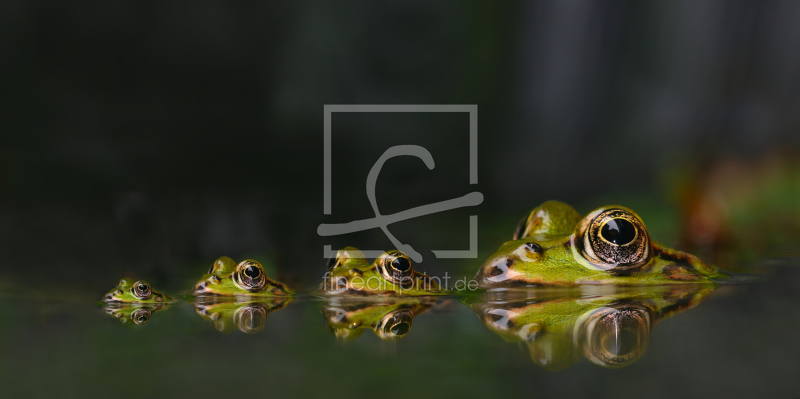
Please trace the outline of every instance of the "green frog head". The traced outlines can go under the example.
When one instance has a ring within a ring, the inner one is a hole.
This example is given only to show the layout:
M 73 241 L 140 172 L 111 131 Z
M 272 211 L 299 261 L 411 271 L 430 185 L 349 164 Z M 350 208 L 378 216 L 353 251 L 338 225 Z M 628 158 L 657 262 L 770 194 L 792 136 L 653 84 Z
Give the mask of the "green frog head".
M 253 334 L 262 330 L 265 325 L 266 319 L 269 314 L 285 307 L 291 302 L 291 297 L 274 297 L 261 300 L 244 302 L 228 301 L 207 300 L 201 299 L 192 303 L 196 313 L 204 319 L 212 322 L 218 331 L 227 334 L 237 329 L 247 334 Z
M 444 293 L 435 279 L 414 270 L 410 257 L 397 250 L 387 252 L 375 259 L 371 264 L 367 262 L 364 253 L 354 247 L 346 247 L 328 260 L 328 270 L 319 288 L 319 292 L 325 295 L 357 295 L 414 296 L 435 295 Z
M 538 286 L 544 285 L 609 284 L 665 284 L 714 280 L 725 276 L 693 255 L 666 248 L 651 240 L 643 221 L 634 211 L 622 206 L 606 206 L 595 209 L 583 218 L 569 205 L 556 201 L 548 201 L 534 209 L 520 223 L 511 241 L 504 243 L 482 266 L 475 277 L 481 288 Z
M 712 284 L 685 284 L 679 285 L 650 287 L 645 290 L 640 287 L 593 287 L 577 293 L 563 293 L 549 297 L 504 300 L 500 298 L 493 298 L 489 301 L 473 303 L 471 306 L 486 327 L 508 341 L 526 343 L 532 361 L 548 370 L 555 371 L 571 366 L 582 356 L 597 365 L 614 368 L 629 365 L 635 361 L 645 352 L 653 329 L 657 322 L 695 306 L 716 287 Z
M 143 280 L 136 281 L 127 277 L 121 279 L 117 287 L 111 290 L 102 297 L 101 302 L 106 303 L 161 303 L 173 301 L 169 296 L 162 294 L 153 290 L 148 282 Z
M 384 340 L 395 340 L 406 336 L 410 331 L 414 317 L 424 312 L 433 306 L 435 299 L 427 298 L 390 298 L 382 297 L 373 301 L 368 299 L 358 301 L 336 298 L 332 298 L 323 308 L 322 312 L 326 319 L 330 331 L 339 339 L 348 340 L 357 338 L 366 330 L 371 330 L 380 338 Z
M 106 313 L 116 318 L 123 324 L 132 323 L 136 325 L 141 325 L 147 323 L 151 318 L 154 313 L 162 309 L 166 306 L 164 303 L 150 303 L 146 304 L 134 303 L 108 303 L 103 306 Z
M 229 296 L 282 297 L 294 295 L 294 292 L 282 283 L 273 280 L 266 276 L 263 266 L 257 261 L 250 259 L 237 263 L 230 258 L 223 256 L 213 263 L 206 274 L 195 284 L 190 294 L 194 296 Z

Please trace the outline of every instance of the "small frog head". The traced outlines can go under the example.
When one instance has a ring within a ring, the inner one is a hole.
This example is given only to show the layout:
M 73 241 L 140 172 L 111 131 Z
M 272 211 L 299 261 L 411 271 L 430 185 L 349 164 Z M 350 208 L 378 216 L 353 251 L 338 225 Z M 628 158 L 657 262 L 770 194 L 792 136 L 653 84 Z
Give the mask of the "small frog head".
M 228 257 L 221 257 L 212 264 L 207 272 L 194 286 L 190 294 L 196 296 L 207 296 L 211 295 L 224 296 L 234 296 L 238 295 L 263 297 L 280 296 L 290 296 L 295 293 L 285 285 L 267 277 L 263 266 L 257 261 L 250 259 L 237 263 Z
M 153 290 L 148 282 L 143 280 L 135 281 L 129 278 L 122 278 L 117 287 L 111 290 L 102 297 L 101 302 L 106 303 L 161 303 L 173 301 L 173 299 L 163 294 L 157 292 Z
M 328 270 L 319 289 L 322 294 L 329 295 L 354 295 L 415 296 L 444 294 L 436 280 L 414 270 L 412 261 L 408 256 L 397 250 L 387 252 L 378 257 L 371 264 L 367 262 L 363 252 L 353 247 L 348 247 L 338 251 L 336 255 L 328 260 Z

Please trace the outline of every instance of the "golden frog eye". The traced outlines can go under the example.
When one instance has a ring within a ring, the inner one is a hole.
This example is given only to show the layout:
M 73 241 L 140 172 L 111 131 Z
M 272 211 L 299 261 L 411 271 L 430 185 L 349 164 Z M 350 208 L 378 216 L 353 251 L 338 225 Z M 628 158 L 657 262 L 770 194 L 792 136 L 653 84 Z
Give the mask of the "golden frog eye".
M 413 269 L 411 261 L 409 257 L 400 251 L 391 251 L 382 255 L 378 262 L 378 268 L 383 277 L 391 282 L 405 287 L 411 285 L 412 281 Z
M 641 219 L 633 212 L 622 208 L 615 207 L 611 208 L 601 208 L 593 212 L 582 221 L 577 227 L 575 244 L 585 259 L 602 269 L 617 272 L 625 272 L 642 266 L 649 260 L 651 252 L 651 245 L 649 235 Z
M 130 317 L 134 322 L 134 323 L 139 325 L 144 324 L 148 322 L 152 313 L 149 309 L 143 308 L 142 309 L 138 309 L 132 313 Z
M 152 295 L 152 291 L 150 285 L 145 281 L 136 281 L 131 288 L 131 292 L 136 298 L 141 299 L 149 299 Z
M 267 284 L 267 277 L 261 264 L 253 260 L 245 260 L 237 265 L 233 273 L 233 281 L 239 288 L 251 291 L 259 291 L 264 289 Z

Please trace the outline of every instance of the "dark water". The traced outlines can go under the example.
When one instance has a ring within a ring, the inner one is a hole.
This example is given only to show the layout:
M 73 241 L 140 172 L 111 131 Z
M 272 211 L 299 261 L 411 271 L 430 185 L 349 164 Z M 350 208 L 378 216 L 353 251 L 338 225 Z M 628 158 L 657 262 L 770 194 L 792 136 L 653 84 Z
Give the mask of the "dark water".
M 800 260 L 771 260 L 761 281 L 708 288 L 626 290 L 532 291 L 510 295 L 496 294 L 470 298 L 446 297 L 433 300 L 374 301 L 326 300 L 304 295 L 288 303 L 192 304 L 183 301 L 158 309 L 139 310 L 132 321 L 129 316 L 139 309 L 115 309 L 121 320 L 90 300 L 55 300 L 7 296 L 0 304 L 0 354 L 0 380 L 6 397 L 145 397 L 149 396 L 240 397 L 283 395 L 325 395 L 329 397 L 484 396 L 515 394 L 537 397 L 567 396 L 617 397 L 799 397 L 800 346 L 796 335 L 800 325 L 800 293 L 795 283 L 800 277 Z

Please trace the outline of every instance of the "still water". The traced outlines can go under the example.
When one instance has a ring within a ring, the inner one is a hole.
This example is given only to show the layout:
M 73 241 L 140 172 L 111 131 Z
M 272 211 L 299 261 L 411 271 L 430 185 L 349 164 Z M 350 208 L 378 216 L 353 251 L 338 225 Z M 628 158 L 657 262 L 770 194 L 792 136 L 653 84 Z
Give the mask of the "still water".
M 586 288 L 578 290 L 533 290 L 458 297 L 387 299 L 326 299 L 305 295 L 288 301 L 220 302 L 180 302 L 160 307 L 102 307 L 92 300 L 75 299 L 53 300 L 43 296 L 5 295 L 0 305 L 1 323 L 0 378 L 5 397 L 146 397 L 150 396 L 253 397 L 296 395 L 324 395 L 328 397 L 489 396 L 518 393 L 534 397 L 572 396 L 611 397 L 800 397 L 800 346 L 797 332 L 800 327 L 800 259 L 771 260 L 759 281 L 710 287 L 690 285 L 648 288 Z

